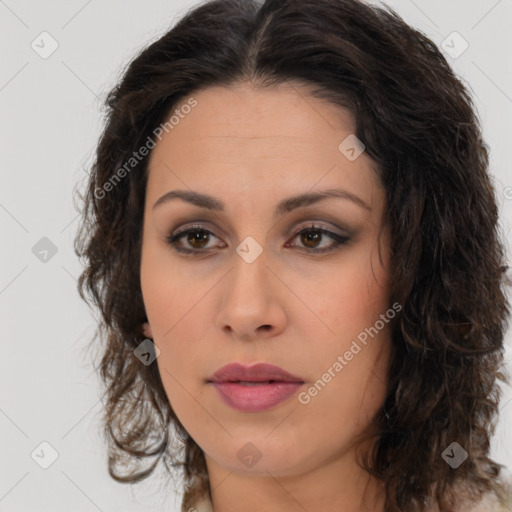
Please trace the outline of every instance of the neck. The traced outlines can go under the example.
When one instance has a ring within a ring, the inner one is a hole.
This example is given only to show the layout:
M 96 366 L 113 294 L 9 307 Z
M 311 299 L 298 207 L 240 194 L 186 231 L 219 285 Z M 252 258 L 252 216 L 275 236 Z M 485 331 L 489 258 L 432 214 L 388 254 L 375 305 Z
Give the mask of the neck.
M 247 512 L 302 512 L 307 511 L 330 512 L 384 512 L 384 489 L 383 484 L 361 469 L 356 461 L 355 454 L 351 452 L 341 456 L 335 456 L 320 466 L 311 468 L 307 471 L 284 475 L 276 475 L 269 471 L 242 473 L 219 466 L 215 461 L 206 456 L 214 512 L 233 512 L 243 510 Z

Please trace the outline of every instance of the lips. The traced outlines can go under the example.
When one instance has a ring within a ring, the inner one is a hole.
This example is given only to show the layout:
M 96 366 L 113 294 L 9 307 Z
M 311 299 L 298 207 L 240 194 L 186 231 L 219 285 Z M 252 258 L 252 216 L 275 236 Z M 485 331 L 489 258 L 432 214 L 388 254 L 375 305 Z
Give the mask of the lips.
M 302 378 L 292 374 L 277 366 L 264 363 L 258 363 L 250 366 L 246 366 L 239 363 L 233 363 L 220 367 L 207 382 L 227 382 L 250 383 L 294 382 L 297 383 L 305 383 Z
M 233 363 L 220 368 L 207 382 L 215 388 L 224 403 L 241 412 L 261 412 L 274 407 L 290 398 L 304 384 L 304 380 L 274 365 L 260 363 L 250 366 L 245 366 L 238 363 Z

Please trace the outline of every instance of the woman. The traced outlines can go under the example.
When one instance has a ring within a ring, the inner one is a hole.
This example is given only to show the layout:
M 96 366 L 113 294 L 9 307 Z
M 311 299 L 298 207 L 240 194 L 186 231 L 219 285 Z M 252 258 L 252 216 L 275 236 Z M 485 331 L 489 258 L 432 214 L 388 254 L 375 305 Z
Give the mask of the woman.
M 499 401 L 498 379 L 502 379 L 503 339 L 509 310 L 504 252 L 498 229 L 497 206 L 488 171 L 488 155 L 469 94 L 433 43 L 391 11 L 352 0 L 237 1 L 215 0 L 190 11 L 172 30 L 139 54 L 109 96 L 107 121 L 89 179 L 76 251 L 87 263 L 78 285 L 83 299 L 87 293 L 102 314 L 98 333 L 106 342 L 99 370 L 106 389 L 105 430 L 109 444 L 109 472 L 119 482 L 136 482 L 149 476 L 160 460 L 168 470 L 184 469 L 183 511 L 427 511 L 506 510 L 506 498 L 499 465 L 489 458 L 489 442 Z

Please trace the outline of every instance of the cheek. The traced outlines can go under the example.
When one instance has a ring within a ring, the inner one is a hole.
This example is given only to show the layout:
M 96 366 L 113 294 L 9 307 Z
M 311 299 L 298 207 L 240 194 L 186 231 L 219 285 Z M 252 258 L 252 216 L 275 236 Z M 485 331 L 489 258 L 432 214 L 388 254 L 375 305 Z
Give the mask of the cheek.
M 170 254 L 155 241 L 149 241 L 143 245 L 141 261 L 140 278 L 142 294 L 145 308 L 155 341 L 159 341 L 171 334 L 181 318 L 184 318 L 191 303 L 197 302 L 193 289 L 187 285 L 190 281 L 181 274 L 175 271 L 171 263 Z
M 320 317 L 331 331 L 323 347 L 322 373 L 329 368 L 337 375 L 328 386 L 329 390 L 323 390 L 325 403 L 340 403 L 339 413 L 341 422 L 343 414 L 348 413 L 364 423 L 368 419 L 368 415 L 376 411 L 385 397 L 390 349 L 391 345 L 389 323 L 394 316 L 394 310 L 390 313 L 388 275 L 385 266 L 379 260 L 377 253 L 372 258 L 368 249 L 338 267 L 335 278 L 326 281 L 323 294 L 318 297 Z M 343 356 L 342 370 L 336 371 L 341 365 L 334 366 L 339 356 Z
M 169 398 L 180 395 L 177 382 L 185 382 L 192 378 L 193 372 L 190 372 L 190 363 L 200 357 L 198 345 L 208 325 L 197 320 L 205 317 L 209 302 L 208 291 L 212 284 L 193 276 L 177 271 L 168 252 L 154 243 L 149 243 L 143 247 L 141 265 L 141 287 L 145 309 L 152 332 L 153 340 L 160 352 L 157 362 Z
M 320 433 L 329 425 L 329 431 L 334 436 L 344 436 L 348 439 L 365 428 L 382 405 L 387 391 L 387 378 L 390 348 L 390 340 L 385 329 L 369 340 L 366 345 L 356 342 L 357 346 L 352 344 L 353 337 L 339 338 L 337 344 L 323 354 L 322 369 L 316 374 L 316 378 L 304 391 L 308 394 L 302 396 L 303 401 L 310 400 L 304 407 L 310 418 L 319 418 L 315 423 Z
M 338 267 L 335 272 L 326 278 L 322 287 L 322 293 L 317 295 L 317 309 L 319 316 L 335 333 L 338 339 L 347 339 L 347 337 L 355 337 L 362 330 L 374 324 L 389 307 L 389 288 L 387 282 L 387 276 L 382 267 L 374 261 L 372 270 L 368 255 L 361 257 Z M 366 264 L 364 258 L 368 260 Z

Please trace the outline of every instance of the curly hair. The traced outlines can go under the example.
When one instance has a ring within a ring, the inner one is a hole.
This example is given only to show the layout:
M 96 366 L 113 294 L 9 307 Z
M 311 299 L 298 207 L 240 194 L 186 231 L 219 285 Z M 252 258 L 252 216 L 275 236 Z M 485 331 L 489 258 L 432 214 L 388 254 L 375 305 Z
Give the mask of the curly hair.
M 78 284 L 81 297 L 101 312 L 95 337 L 105 342 L 99 369 L 105 393 L 104 432 L 109 449 L 109 473 L 118 482 L 137 482 L 149 476 L 161 461 L 167 470 L 184 476 L 183 512 L 199 497 L 211 495 L 204 454 L 179 421 L 171 407 L 155 364 L 145 366 L 133 353 L 144 338 L 141 326 L 147 321 L 140 285 L 142 223 L 146 189 L 148 155 L 139 158 L 128 171 L 125 164 L 149 141 L 180 102 L 203 88 L 247 82 L 258 88 L 283 83 L 309 84 L 313 95 L 350 110 L 356 122 L 356 134 L 375 163 L 386 192 L 386 221 L 392 230 L 391 300 L 404 305 L 392 329 L 392 355 L 386 400 L 373 421 L 377 428 L 375 448 L 360 462 L 367 471 L 386 484 L 386 512 L 423 511 L 432 500 L 442 512 L 454 511 L 457 484 L 464 483 L 475 501 L 488 491 L 500 494 L 499 478 L 501 466 L 488 457 L 501 393 L 498 381 L 508 382 L 503 362 L 504 339 L 510 308 L 505 291 L 509 285 L 504 246 L 500 238 L 495 194 L 488 170 L 488 152 L 470 94 L 430 38 L 406 24 L 392 8 L 371 6 L 357 0 L 212 0 L 190 9 L 169 31 L 135 57 L 105 100 L 106 119 L 82 200 L 82 219 L 75 241 L 75 253 L 86 262 Z M 467 451 L 468 459 L 454 471 L 440 455 L 454 441 Z

